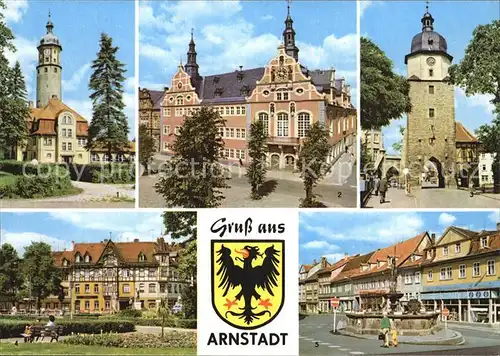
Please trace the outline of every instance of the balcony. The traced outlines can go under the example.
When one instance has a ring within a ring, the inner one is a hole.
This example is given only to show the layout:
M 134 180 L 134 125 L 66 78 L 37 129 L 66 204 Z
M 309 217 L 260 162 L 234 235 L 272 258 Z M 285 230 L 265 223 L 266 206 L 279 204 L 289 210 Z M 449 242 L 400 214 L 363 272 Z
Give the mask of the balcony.
M 272 136 L 274 137 L 268 137 L 267 143 L 270 144 L 274 145 L 291 146 L 298 146 L 300 143 L 300 139 L 295 137 L 276 137 Z

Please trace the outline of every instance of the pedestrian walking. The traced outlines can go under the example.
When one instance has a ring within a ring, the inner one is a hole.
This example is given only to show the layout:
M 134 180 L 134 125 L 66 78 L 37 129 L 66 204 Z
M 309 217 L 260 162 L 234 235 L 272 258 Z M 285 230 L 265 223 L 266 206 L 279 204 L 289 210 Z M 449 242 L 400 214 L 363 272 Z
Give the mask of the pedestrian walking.
M 380 186 L 380 180 L 378 176 L 377 175 L 374 179 L 374 184 L 375 194 L 377 197 L 379 192 Z
M 389 346 L 389 333 L 391 329 L 391 324 L 390 320 L 387 316 L 387 312 L 383 312 L 383 317 L 380 324 L 381 328 L 381 335 L 383 335 L 383 338 L 384 344 L 380 346 L 383 347 L 388 348 Z
M 392 327 L 391 333 L 392 339 L 392 344 L 394 347 L 398 347 L 397 332 L 397 330 L 394 324 Z
M 388 189 L 387 185 L 388 185 L 387 179 L 385 176 L 380 182 L 380 188 L 379 186 L 380 196 L 380 204 L 381 204 L 385 203 L 385 199 L 387 190 Z
M 241 158 L 240 157 L 239 162 L 240 166 L 243 166 L 243 162 Z

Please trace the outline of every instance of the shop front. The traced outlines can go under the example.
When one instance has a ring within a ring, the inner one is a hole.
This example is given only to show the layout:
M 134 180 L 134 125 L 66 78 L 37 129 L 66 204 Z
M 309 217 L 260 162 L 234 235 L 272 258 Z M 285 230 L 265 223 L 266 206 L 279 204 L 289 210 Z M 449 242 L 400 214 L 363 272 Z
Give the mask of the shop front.
M 427 311 L 439 311 L 447 308 L 450 313 L 448 320 L 453 321 L 476 323 L 500 323 L 500 294 L 498 289 L 480 289 L 476 290 L 449 291 L 437 292 L 422 292 L 421 299 Z

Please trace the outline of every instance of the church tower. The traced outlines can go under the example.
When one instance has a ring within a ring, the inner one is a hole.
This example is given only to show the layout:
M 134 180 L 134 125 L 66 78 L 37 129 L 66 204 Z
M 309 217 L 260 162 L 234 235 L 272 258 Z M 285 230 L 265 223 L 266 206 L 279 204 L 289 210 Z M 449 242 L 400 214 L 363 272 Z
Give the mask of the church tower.
M 47 33 L 41 39 L 38 48 L 39 60 L 37 68 L 37 81 L 36 106 L 39 108 L 46 106 L 51 98 L 54 96 L 62 100 L 61 81 L 62 83 L 62 68 L 60 60 L 60 54 L 62 50 L 58 39 L 53 33 L 54 26 L 51 20 L 51 16 L 49 12 L 49 18 L 46 25 Z
M 290 10 L 290 0 L 288 2 L 288 14 L 285 23 L 286 27 L 283 33 L 283 41 L 285 48 L 285 52 L 290 56 L 294 57 L 297 62 L 298 58 L 299 50 L 295 43 L 295 31 L 293 28 L 293 21 L 291 17 Z
M 437 178 L 433 180 L 441 187 L 445 187 L 445 179 L 447 175 L 449 184 L 453 184 L 455 180 L 450 175 L 455 169 L 456 142 L 454 87 L 449 84 L 448 70 L 451 65 L 453 57 L 447 53 L 447 44 L 445 38 L 438 33 L 434 31 L 434 19 L 430 13 L 427 5 L 426 12 L 421 19 L 422 25 L 422 31 L 413 37 L 411 45 L 411 52 L 405 57 L 405 61 L 410 88 L 410 97 L 412 105 L 412 111 L 407 116 L 407 124 L 402 167 L 409 167 L 412 184 L 418 184 L 423 172 Z
M 187 55 L 187 62 L 184 67 L 185 72 L 190 75 L 192 79 L 196 79 L 195 80 L 199 78 L 199 67 L 197 63 L 197 53 L 195 49 L 194 35 L 194 31 L 192 28 L 191 35 L 191 40 L 189 44 L 189 49 Z

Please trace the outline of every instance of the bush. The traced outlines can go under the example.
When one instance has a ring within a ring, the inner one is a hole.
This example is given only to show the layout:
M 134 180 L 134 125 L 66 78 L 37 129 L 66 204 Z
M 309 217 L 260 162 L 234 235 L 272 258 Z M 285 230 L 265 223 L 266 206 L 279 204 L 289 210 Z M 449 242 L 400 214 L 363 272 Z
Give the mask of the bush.
M 196 332 L 167 331 L 162 339 L 161 335 L 153 334 L 145 334 L 141 333 L 122 335 L 110 334 L 94 335 L 72 336 L 65 338 L 61 343 L 75 345 L 102 346 L 108 347 L 131 348 L 196 348 Z
M 135 329 L 134 323 L 129 321 L 119 320 L 116 321 L 112 320 L 63 320 L 56 320 L 56 324 L 63 327 L 62 335 L 69 335 L 73 333 L 96 334 L 112 332 L 119 333 L 133 332 Z M 0 320 L 0 339 L 5 338 L 20 337 L 20 334 L 24 332 L 25 326 L 33 323 L 33 320 L 4 320 Z
M 142 316 L 142 312 L 141 310 L 131 309 L 122 309 L 124 310 L 120 310 L 116 315 L 117 318 L 139 318 Z
M 132 163 L 92 163 L 90 164 L 72 164 L 68 167 L 72 180 L 85 182 L 100 183 L 113 183 L 120 184 L 135 183 L 135 165 Z

